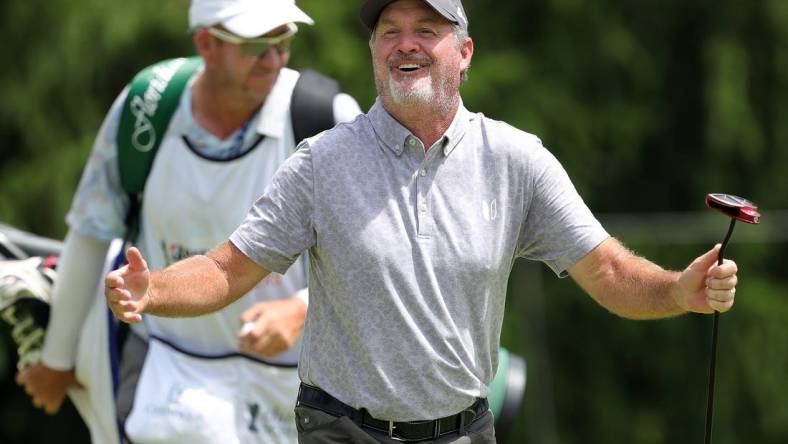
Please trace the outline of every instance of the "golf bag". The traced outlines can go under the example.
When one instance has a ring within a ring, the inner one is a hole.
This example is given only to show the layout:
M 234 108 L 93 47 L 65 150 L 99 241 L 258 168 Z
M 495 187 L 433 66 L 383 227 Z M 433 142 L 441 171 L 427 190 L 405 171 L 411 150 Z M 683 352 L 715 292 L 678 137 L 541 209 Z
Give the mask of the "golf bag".
M 55 263 L 54 256 L 44 257 L 37 256 L 31 257 L 9 239 L 4 233 L 0 231 L 0 319 L 10 326 L 12 339 L 17 348 L 18 359 L 17 366 L 19 370 L 39 362 L 49 315 L 49 304 L 51 291 L 55 276 Z

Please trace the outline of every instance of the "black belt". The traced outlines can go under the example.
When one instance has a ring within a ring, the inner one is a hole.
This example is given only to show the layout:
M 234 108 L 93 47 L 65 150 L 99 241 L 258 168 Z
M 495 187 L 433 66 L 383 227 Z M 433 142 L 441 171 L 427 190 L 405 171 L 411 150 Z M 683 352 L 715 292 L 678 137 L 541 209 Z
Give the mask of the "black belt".
M 297 404 L 320 410 L 337 417 L 346 416 L 361 426 L 385 433 L 391 438 L 403 441 L 417 441 L 431 439 L 436 439 L 441 436 L 463 430 L 490 409 L 486 398 L 479 399 L 466 409 L 457 414 L 434 420 L 403 422 L 386 421 L 374 418 L 364 409 L 356 409 L 342 402 L 320 389 L 302 383 L 300 387 Z

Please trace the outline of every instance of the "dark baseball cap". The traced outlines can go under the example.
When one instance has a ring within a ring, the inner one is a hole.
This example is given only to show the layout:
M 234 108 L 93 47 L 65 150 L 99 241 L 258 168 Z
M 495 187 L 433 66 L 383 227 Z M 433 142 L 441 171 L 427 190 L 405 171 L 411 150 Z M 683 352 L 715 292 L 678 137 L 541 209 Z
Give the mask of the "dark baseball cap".
M 468 27 L 468 21 L 461 0 L 422 0 L 449 21 L 460 26 L 463 30 L 467 31 Z M 397 0 L 366 0 L 361 8 L 360 15 L 361 20 L 370 30 L 374 30 L 382 10 L 387 6 Z

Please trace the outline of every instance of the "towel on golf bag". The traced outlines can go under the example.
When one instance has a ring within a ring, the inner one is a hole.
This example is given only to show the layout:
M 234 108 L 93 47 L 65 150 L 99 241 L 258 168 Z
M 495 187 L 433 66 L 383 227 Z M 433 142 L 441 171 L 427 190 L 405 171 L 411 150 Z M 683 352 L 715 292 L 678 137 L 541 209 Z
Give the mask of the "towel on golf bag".
M 116 414 L 109 346 L 109 335 L 110 322 L 114 322 L 109 316 L 104 294 L 104 276 L 110 272 L 117 256 L 123 253 L 123 241 L 117 238 L 111 244 L 107 254 L 103 271 L 96 285 L 95 299 L 83 325 L 77 349 L 75 371 L 77 380 L 83 385 L 84 389 L 71 389 L 68 394 L 89 429 L 93 444 L 120 444 Z

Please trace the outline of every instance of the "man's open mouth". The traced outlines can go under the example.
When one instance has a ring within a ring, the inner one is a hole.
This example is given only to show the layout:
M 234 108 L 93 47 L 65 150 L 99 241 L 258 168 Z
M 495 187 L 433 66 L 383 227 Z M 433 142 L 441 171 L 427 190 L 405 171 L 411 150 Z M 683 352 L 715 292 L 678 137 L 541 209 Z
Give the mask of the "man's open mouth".
M 397 67 L 400 71 L 405 72 L 413 72 L 418 70 L 422 68 L 422 65 L 413 63 L 404 63 L 406 64 L 401 64 Z

